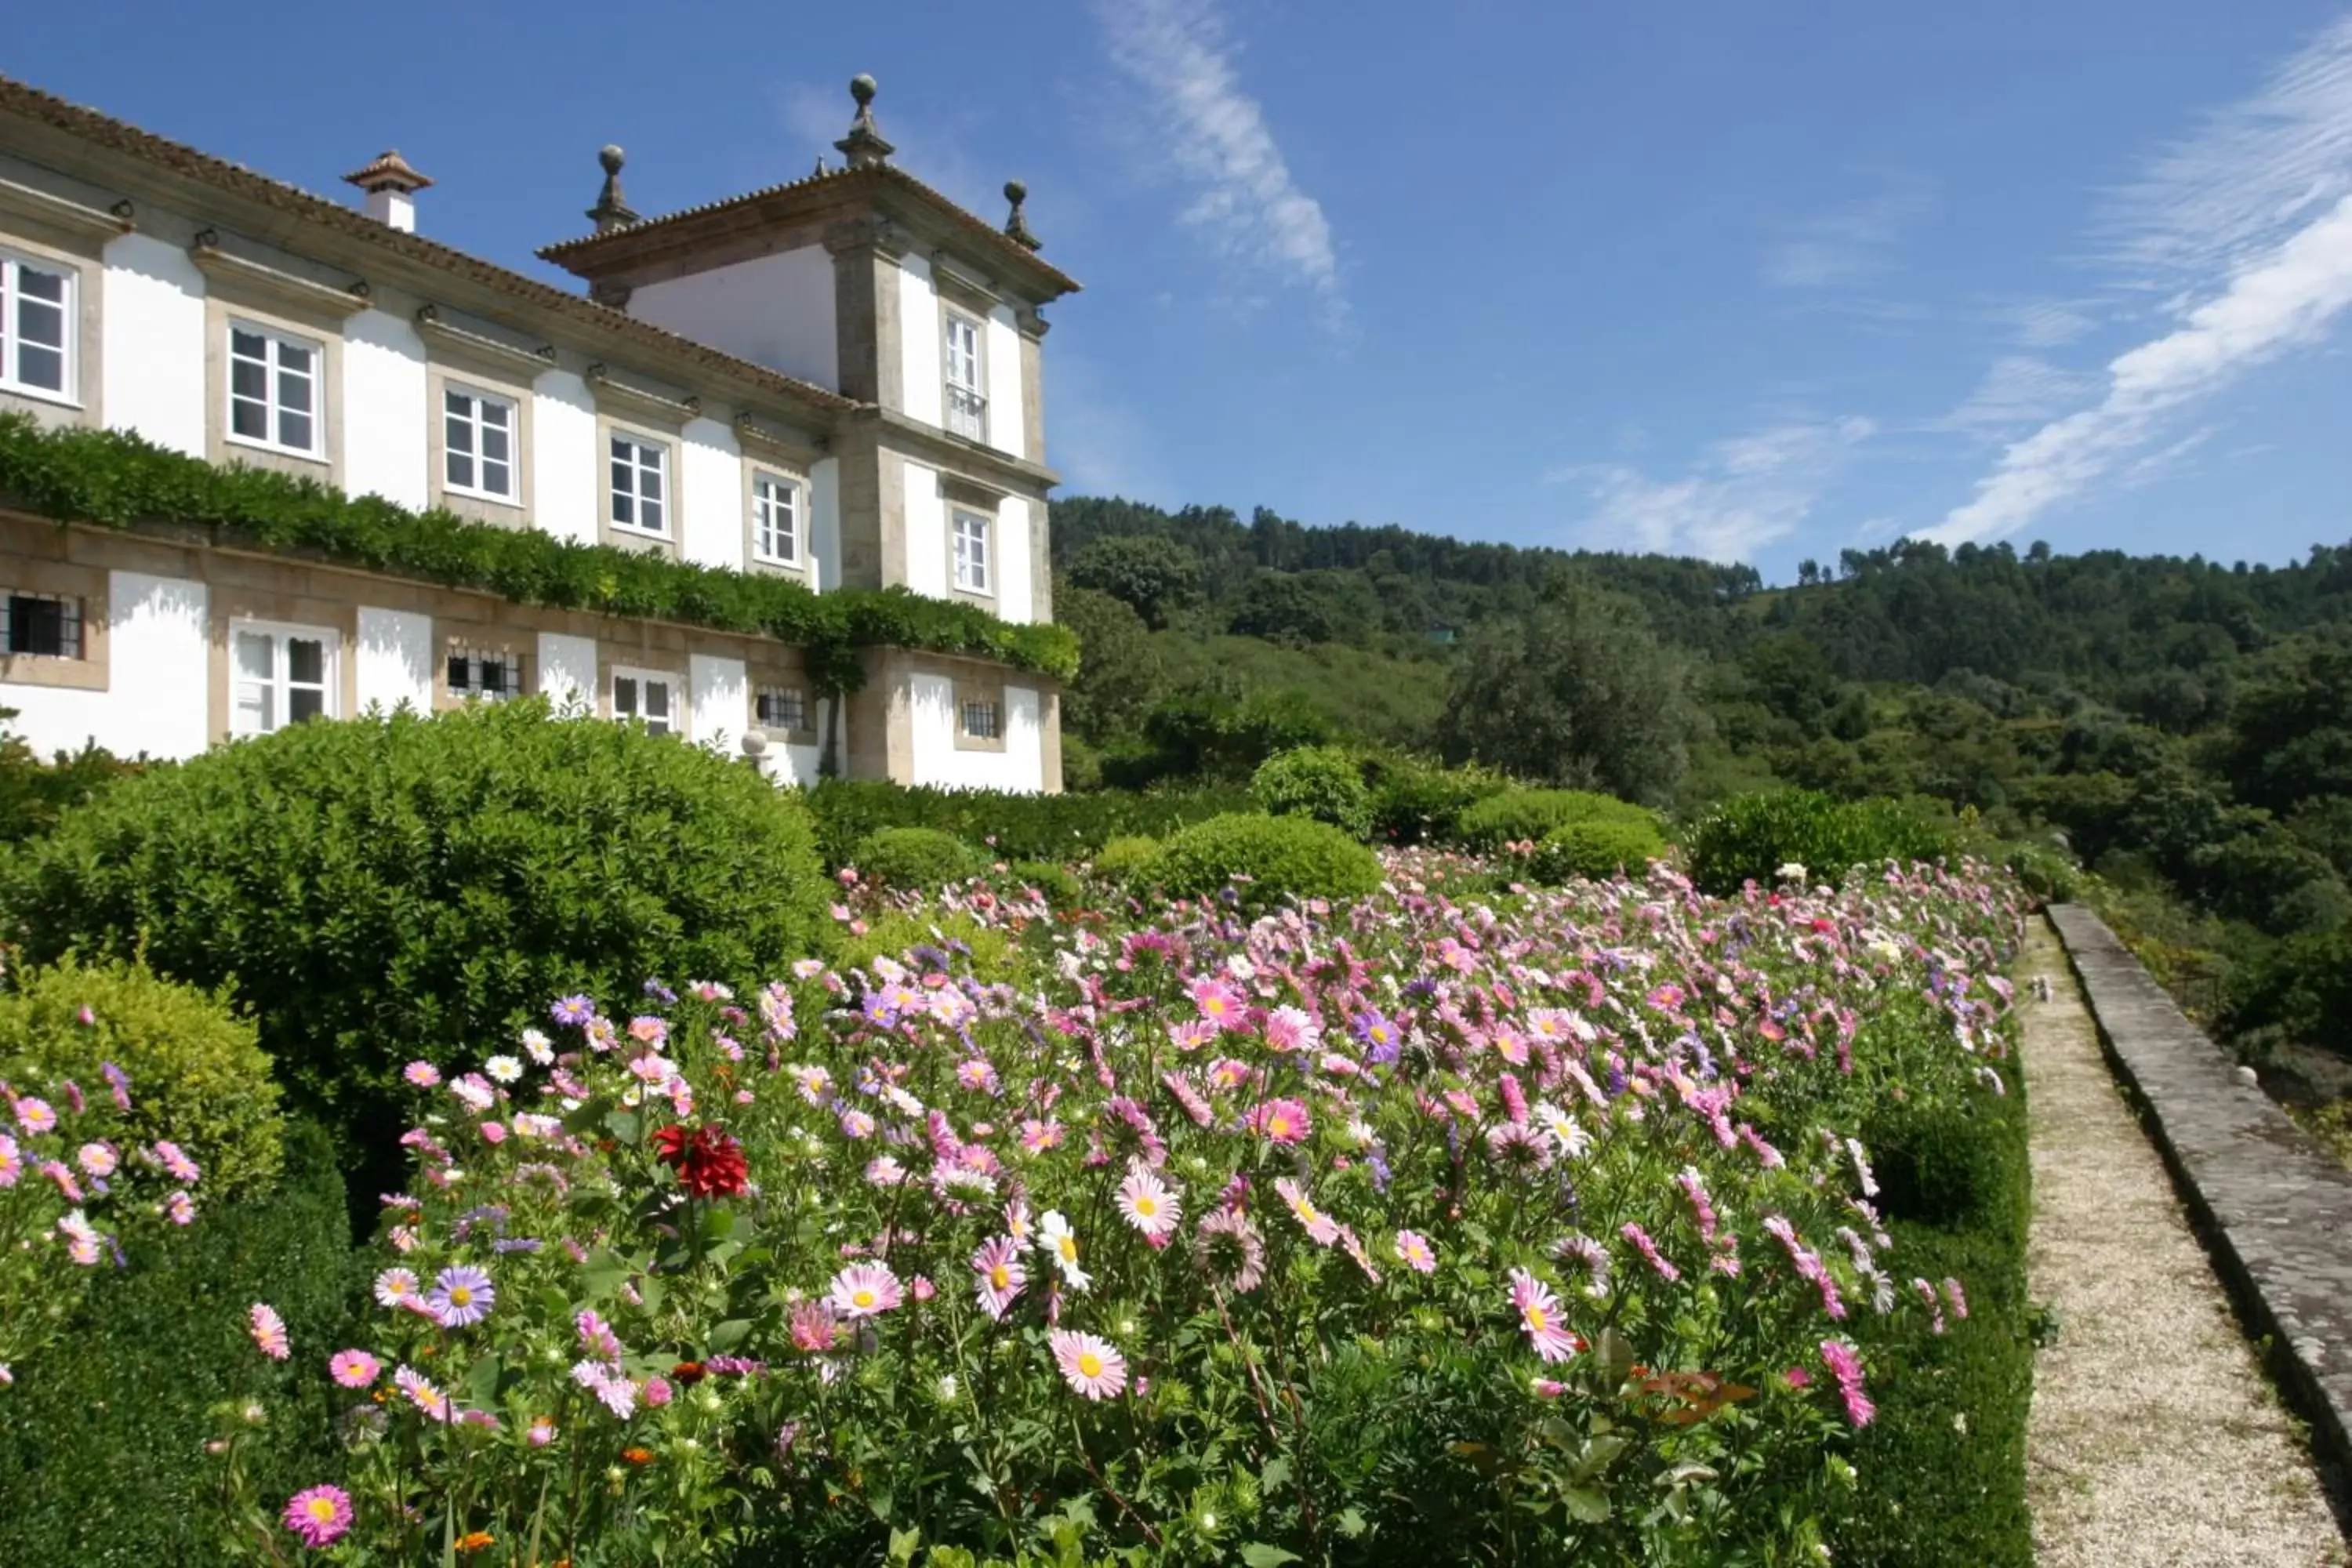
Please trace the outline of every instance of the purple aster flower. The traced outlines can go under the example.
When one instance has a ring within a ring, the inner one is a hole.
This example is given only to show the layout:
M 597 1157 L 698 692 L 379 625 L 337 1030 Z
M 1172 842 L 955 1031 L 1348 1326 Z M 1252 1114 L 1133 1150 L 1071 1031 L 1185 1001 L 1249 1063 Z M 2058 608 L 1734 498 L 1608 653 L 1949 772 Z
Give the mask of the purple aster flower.
M 644 984 L 644 994 L 659 1001 L 666 1005 L 674 1005 L 677 1002 L 677 994 L 657 978 L 648 978 Z
M 551 1008 L 551 1016 L 558 1025 L 575 1026 L 586 1025 L 594 1016 L 594 1006 L 590 998 L 583 994 L 574 994 L 557 1001 Z
M 120 1110 L 128 1111 L 132 1108 L 129 1092 L 130 1080 L 121 1068 L 110 1061 L 101 1062 L 101 1070 L 110 1086 L 115 1104 Z
M 444 1268 L 436 1278 L 435 1288 L 426 1301 L 443 1327 L 466 1327 L 480 1321 L 496 1303 L 496 1291 L 488 1272 L 470 1265 Z

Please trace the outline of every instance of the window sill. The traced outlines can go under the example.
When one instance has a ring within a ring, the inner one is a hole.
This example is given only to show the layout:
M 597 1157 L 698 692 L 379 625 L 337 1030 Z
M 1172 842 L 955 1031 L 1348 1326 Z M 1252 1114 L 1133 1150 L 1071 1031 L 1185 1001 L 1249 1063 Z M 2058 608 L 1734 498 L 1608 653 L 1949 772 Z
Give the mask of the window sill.
M 523 504 L 518 497 L 446 483 L 441 489 L 445 496 L 509 509 L 519 512 L 523 510 Z
M 52 390 L 0 379 L 0 393 L 40 403 L 50 406 L 79 412 L 86 412 L 86 405 L 76 396 Z
M 86 657 L 0 652 L 0 684 L 101 691 L 109 689 L 108 669 L 105 661 Z
M 229 433 L 222 437 L 226 446 L 232 448 L 241 448 L 315 464 L 323 468 L 330 466 L 327 457 L 315 449 L 300 449 Z

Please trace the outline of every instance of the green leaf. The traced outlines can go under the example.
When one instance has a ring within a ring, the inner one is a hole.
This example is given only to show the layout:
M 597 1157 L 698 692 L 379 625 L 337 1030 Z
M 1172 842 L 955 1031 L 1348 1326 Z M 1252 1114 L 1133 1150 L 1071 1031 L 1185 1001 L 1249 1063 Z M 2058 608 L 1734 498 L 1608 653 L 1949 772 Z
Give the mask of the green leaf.
M 1262 1542 L 1251 1542 L 1240 1547 L 1240 1556 L 1248 1568 L 1281 1568 L 1279 1565 L 1301 1561 L 1297 1554 L 1279 1547 Z
M 584 1290 L 591 1300 L 602 1300 L 614 1294 L 631 1271 L 628 1263 L 608 1247 L 600 1247 L 591 1255 L 582 1268 L 582 1280 Z
M 918 1527 L 904 1530 L 891 1529 L 887 1551 L 887 1561 L 893 1563 L 906 1563 L 911 1562 L 920 1543 L 921 1530 Z
M 1268 1494 L 1276 1491 L 1287 1483 L 1291 1475 L 1291 1466 L 1286 1458 L 1278 1455 L 1268 1460 L 1261 1472 L 1260 1484 Z
M 747 1337 L 752 1326 L 751 1321 L 745 1319 L 731 1319 L 720 1322 L 712 1329 L 708 1339 L 707 1351 L 709 1354 L 723 1355 L 731 1353 Z
M 1611 1516 L 1611 1506 L 1605 1494 L 1586 1488 L 1573 1487 L 1563 1490 L 1562 1500 L 1570 1516 L 1581 1523 L 1595 1524 L 1603 1522 Z
M 639 1117 L 635 1112 L 615 1110 L 604 1118 L 604 1125 L 615 1140 L 623 1144 L 633 1145 L 637 1142 L 641 1124 Z

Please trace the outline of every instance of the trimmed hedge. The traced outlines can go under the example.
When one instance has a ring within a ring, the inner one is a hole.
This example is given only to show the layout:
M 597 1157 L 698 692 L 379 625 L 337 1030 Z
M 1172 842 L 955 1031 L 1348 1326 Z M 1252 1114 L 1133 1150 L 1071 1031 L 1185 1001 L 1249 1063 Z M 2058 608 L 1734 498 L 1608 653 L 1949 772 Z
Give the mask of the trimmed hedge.
M 1512 842 L 1539 841 L 1555 829 L 1571 822 L 1607 822 L 1639 825 L 1655 832 L 1657 817 L 1646 808 L 1599 793 L 1564 789 L 1509 789 L 1482 798 L 1461 812 L 1454 834 L 1467 847 L 1491 853 Z
M 1547 833 L 1529 858 L 1528 875 L 1536 881 L 1556 885 L 1574 879 L 1606 879 L 1622 871 L 1639 879 L 1649 861 L 1667 855 L 1667 844 L 1653 824 L 1646 821 L 1596 819 L 1567 822 Z
M 199 1194 L 208 1205 L 271 1187 L 281 1169 L 283 1127 L 278 1107 L 280 1094 L 253 1024 L 233 1015 L 226 997 L 162 980 L 140 964 L 117 960 L 84 964 L 70 954 L 53 966 L 19 973 L 15 993 L 0 994 L 0 1078 L 22 1084 L 72 1078 L 90 1092 L 100 1092 L 102 1063 L 111 1062 L 128 1076 L 132 1109 L 122 1117 L 127 1133 L 142 1144 L 166 1138 L 182 1145 L 205 1171 Z
M 1374 823 L 1372 795 L 1364 781 L 1361 763 L 1354 753 L 1339 747 L 1300 747 L 1275 755 L 1260 765 L 1252 778 L 1252 795 L 1259 807 L 1274 816 L 1298 816 L 1330 824 L 1360 841 L 1370 838 Z
M 1503 776 L 1475 767 L 1451 768 L 1414 756 L 1375 752 L 1365 759 L 1367 781 L 1372 792 L 1373 831 L 1382 841 L 1401 845 L 1454 841 L 1458 837 L 1461 816 L 1480 801 L 1509 788 Z
M 159 1563 L 207 1565 L 225 1561 L 216 1545 L 215 1469 L 203 1445 L 219 1429 L 213 1405 L 260 1394 L 271 1409 L 269 1424 L 249 1435 L 261 1483 L 274 1498 L 341 1474 L 344 1463 L 319 1393 L 323 1358 L 347 1339 L 364 1275 L 350 1247 L 344 1186 L 330 1141 L 316 1128 L 297 1122 L 286 1137 L 286 1174 L 279 1186 L 231 1204 L 205 1206 L 195 1225 L 162 1245 L 141 1247 L 129 1271 L 100 1270 L 67 1335 L 16 1369 L 16 1385 L 0 1395 L 0 1563 L 148 1568 Z M 246 1331 L 246 1308 L 257 1300 L 275 1306 L 288 1324 L 295 1358 L 281 1365 L 258 1355 Z
M 626 996 L 651 976 L 751 981 L 831 942 L 826 895 L 804 806 L 740 764 L 630 725 L 558 721 L 540 700 L 441 713 L 299 725 L 127 780 L 72 812 L 8 874 L 7 900 L 36 961 L 78 947 L 89 954 L 142 954 L 159 973 L 205 987 L 227 984 L 259 1020 L 259 1039 L 299 1104 L 328 1123 L 370 1179 L 396 1184 L 404 1062 L 491 1051 L 565 992 Z
M 317 552 L 351 565 L 495 593 L 513 602 L 676 622 L 730 632 L 770 635 L 800 648 L 820 690 L 855 690 L 863 681 L 861 649 L 880 645 L 980 656 L 1069 680 L 1077 669 L 1077 642 L 1069 629 L 1050 624 L 1011 625 L 972 605 L 920 596 L 906 589 L 813 591 L 802 583 L 472 521 L 438 509 L 416 513 L 376 496 L 348 497 L 329 486 L 259 469 L 219 468 L 116 430 L 43 430 L 26 416 L 0 413 L 0 499 L 55 520 L 122 528 L 152 521 L 211 527 L 224 542 Z
M 1159 852 L 1160 845 L 1158 839 L 1141 836 L 1125 836 L 1109 840 L 1096 852 L 1089 862 L 1090 872 L 1099 879 L 1114 883 L 1122 883 L 1136 878 Z
M 1179 827 L 1224 813 L 1252 808 L 1247 792 L 1231 787 L 1162 793 L 1024 794 L 977 789 L 909 788 L 884 781 L 824 780 L 803 796 L 816 821 L 819 849 L 830 869 L 852 863 L 862 841 L 885 827 L 915 826 L 940 829 L 972 845 L 985 845 L 997 858 L 1064 863 L 1086 858 L 1114 837 L 1131 836 L 1163 837 Z
M 1337 828 L 1306 817 L 1232 814 L 1177 832 L 1136 874 L 1136 881 L 1176 896 L 1205 898 L 1223 893 L 1230 885 L 1241 908 L 1259 911 L 1294 898 L 1342 900 L 1364 897 L 1380 888 L 1382 871 L 1374 853 Z
M 1686 842 L 1693 880 L 1705 891 L 1727 897 L 1748 880 L 1769 886 L 1783 864 L 1801 864 L 1814 879 L 1836 882 L 1851 867 L 1893 859 L 1906 862 L 1939 860 L 1953 852 L 1952 828 L 1900 802 L 1879 798 L 1844 803 L 1811 791 L 1779 790 L 1734 797 L 1701 817 Z
M 891 827 L 877 831 L 863 841 L 853 862 L 861 877 L 887 889 L 900 890 L 935 890 L 979 874 L 990 864 L 983 853 L 950 833 L 929 827 Z

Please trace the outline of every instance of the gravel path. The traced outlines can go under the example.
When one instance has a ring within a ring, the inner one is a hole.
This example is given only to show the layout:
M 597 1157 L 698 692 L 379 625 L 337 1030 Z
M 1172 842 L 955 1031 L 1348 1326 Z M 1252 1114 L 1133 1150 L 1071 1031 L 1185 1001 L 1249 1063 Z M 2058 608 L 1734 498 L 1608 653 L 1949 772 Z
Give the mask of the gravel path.
M 2247 1344 L 2204 1253 L 2187 1226 L 2164 1166 L 2119 1093 L 2054 934 L 2037 922 L 2021 965 L 2021 984 L 2048 976 L 2054 1000 L 2025 1003 L 2023 1068 L 2029 1092 L 2034 1202 L 2029 1256 L 2031 1298 L 2055 1310 L 2059 1338 L 2038 1358 L 2029 1433 L 2029 1496 L 2041 1568 L 2200 1568 L 2211 1564 L 2296 1568 L 2346 1564 L 2347 1555 L 2303 1440 Z

